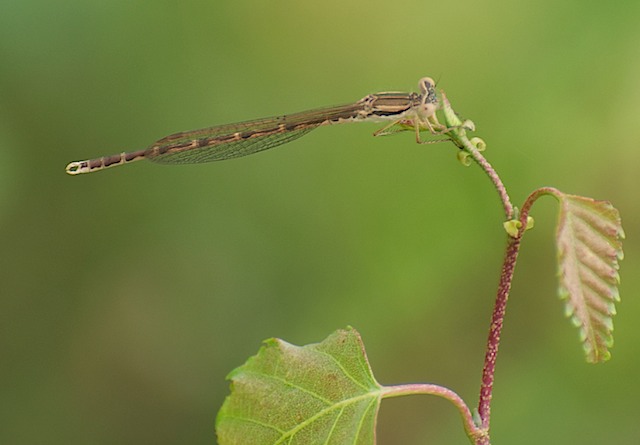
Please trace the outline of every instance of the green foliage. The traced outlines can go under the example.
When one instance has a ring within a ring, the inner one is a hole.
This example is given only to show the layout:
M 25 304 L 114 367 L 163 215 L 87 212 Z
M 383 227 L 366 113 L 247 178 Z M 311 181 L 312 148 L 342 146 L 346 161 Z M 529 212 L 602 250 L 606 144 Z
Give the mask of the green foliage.
M 381 388 L 375 380 L 370 369 L 359 334 L 354 329 L 338 330 L 321 343 L 298 347 L 277 339 L 268 340 L 258 353 L 243 365 L 230 373 L 229 377 L 232 381 L 232 393 L 225 401 L 217 417 L 217 432 L 220 445 L 298 444 L 302 445 L 325 444 L 339 445 L 354 444 L 374 444 L 376 417 L 381 397 Z

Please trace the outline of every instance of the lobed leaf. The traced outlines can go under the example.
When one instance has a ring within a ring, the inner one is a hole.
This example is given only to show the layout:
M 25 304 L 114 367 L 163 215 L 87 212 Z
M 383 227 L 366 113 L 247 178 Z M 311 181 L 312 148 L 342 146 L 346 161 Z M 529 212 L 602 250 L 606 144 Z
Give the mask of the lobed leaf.
M 615 302 L 619 301 L 618 283 L 619 284 L 618 263 L 623 257 L 621 240 L 624 236 L 619 213 L 609 202 L 579 196 L 564 194 L 556 191 L 555 196 L 560 200 L 560 211 L 556 237 L 558 249 L 559 273 L 560 283 L 559 290 L 560 296 L 565 302 L 565 313 L 579 330 L 587 361 L 593 363 L 607 361 L 610 357 L 609 348 L 613 347 L 613 316 L 616 312 Z
M 228 378 L 232 381 L 231 391 L 218 414 L 216 428 L 220 445 L 271 445 L 276 444 L 323 445 L 371 445 L 375 443 L 375 425 L 381 397 L 381 387 L 375 380 L 369 366 L 360 336 L 353 328 L 336 331 L 321 343 L 298 347 L 277 339 L 267 340 L 257 355 L 229 374 Z

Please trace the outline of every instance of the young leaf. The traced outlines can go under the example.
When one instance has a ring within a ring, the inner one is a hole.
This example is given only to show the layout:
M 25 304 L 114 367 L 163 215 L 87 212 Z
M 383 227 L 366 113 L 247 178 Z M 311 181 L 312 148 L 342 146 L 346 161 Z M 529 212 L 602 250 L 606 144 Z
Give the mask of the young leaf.
M 610 357 L 609 349 L 613 344 L 613 325 L 612 318 L 615 313 L 615 302 L 619 301 L 618 285 L 619 283 L 618 262 L 623 257 L 621 240 L 624 236 L 618 211 L 608 201 L 599 201 L 584 197 L 565 194 L 556 191 L 555 195 L 560 201 L 560 211 L 557 235 L 560 285 L 559 290 L 561 298 L 565 300 L 565 313 L 579 329 L 587 361 L 593 363 L 607 361 Z
M 267 340 L 256 356 L 230 373 L 231 393 L 226 399 L 217 417 L 216 428 L 220 445 L 325 444 L 373 445 L 375 441 L 375 424 L 381 397 L 381 388 L 372 375 L 360 336 L 353 328 L 336 331 L 321 343 L 298 347 L 277 339 Z

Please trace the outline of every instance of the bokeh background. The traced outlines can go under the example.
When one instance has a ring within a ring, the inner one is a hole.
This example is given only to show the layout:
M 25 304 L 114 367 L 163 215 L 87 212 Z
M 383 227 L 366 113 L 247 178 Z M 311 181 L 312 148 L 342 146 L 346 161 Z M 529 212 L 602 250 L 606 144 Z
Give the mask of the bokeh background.
M 477 167 L 462 168 L 451 144 L 416 146 L 411 133 L 372 139 L 373 124 L 325 127 L 295 142 L 254 156 L 213 164 L 172 167 L 143 163 L 74 178 L 63 173 L 66 162 L 142 148 L 168 133 L 352 101 L 374 91 L 413 91 L 422 75 L 437 78 L 458 112 L 474 121 L 489 146 L 487 153 L 518 204 L 535 188 L 552 184 L 564 191 L 609 200 L 621 211 L 627 235 L 613 360 L 603 365 L 586 365 L 577 336 L 556 296 L 553 234 L 557 205 L 548 197 L 533 208 L 537 226 L 525 239 L 508 311 L 496 379 L 492 434 L 494 443 L 639 444 L 640 308 L 638 174 L 640 163 L 640 2 L 562 1 L 320 1 L 67 1 L 0 1 L 0 444 L 215 444 L 214 418 L 229 388 L 224 376 L 258 350 L 263 339 L 276 336 L 298 345 L 319 341 L 335 329 L 352 324 L 362 333 L 375 374 L 381 383 L 436 382 L 453 388 L 472 405 L 476 405 L 484 345 L 505 242 L 501 208 L 494 190 Z M 426 396 L 383 401 L 377 441 L 383 444 L 467 443 L 455 410 L 444 401 Z

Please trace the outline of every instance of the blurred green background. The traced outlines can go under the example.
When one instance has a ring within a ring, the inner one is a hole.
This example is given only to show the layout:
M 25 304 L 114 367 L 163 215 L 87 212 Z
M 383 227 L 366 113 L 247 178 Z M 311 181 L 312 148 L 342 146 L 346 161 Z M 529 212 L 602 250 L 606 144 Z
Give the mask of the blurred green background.
M 0 14 L 0 438 L 1 444 L 215 444 L 214 418 L 229 388 L 224 375 L 257 351 L 263 339 L 276 335 L 298 345 L 319 341 L 337 328 L 352 324 L 362 333 L 374 371 L 380 383 L 435 382 L 454 388 L 471 406 L 476 404 L 484 346 L 505 241 L 501 208 L 494 190 L 477 167 L 462 168 L 451 144 L 417 146 L 411 134 L 372 139 L 375 124 L 344 125 L 320 129 L 293 143 L 258 155 L 220 163 L 172 167 L 143 163 L 76 178 L 64 174 L 66 162 L 142 148 L 168 133 L 353 101 L 375 91 L 413 91 L 422 75 L 437 78 L 458 112 L 473 120 L 489 146 L 487 154 L 519 204 L 532 189 L 550 184 L 568 192 L 609 200 L 621 211 L 627 236 L 613 360 L 601 366 L 586 365 L 575 330 L 565 318 L 556 294 L 553 233 L 557 207 L 549 197 L 533 208 L 537 229 L 527 234 L 514 282 L 496 378 L 492 434 L 494 444 L 639 444 L 640 348 L 638 167 L 640 163 L 640 2 L 552 1 L 343 1 L 65 1 L 3 1 Z M 445 402 L 428 396 L 384 401 L 377 439 L 382 444 L 467 443 L 456 411 Z

